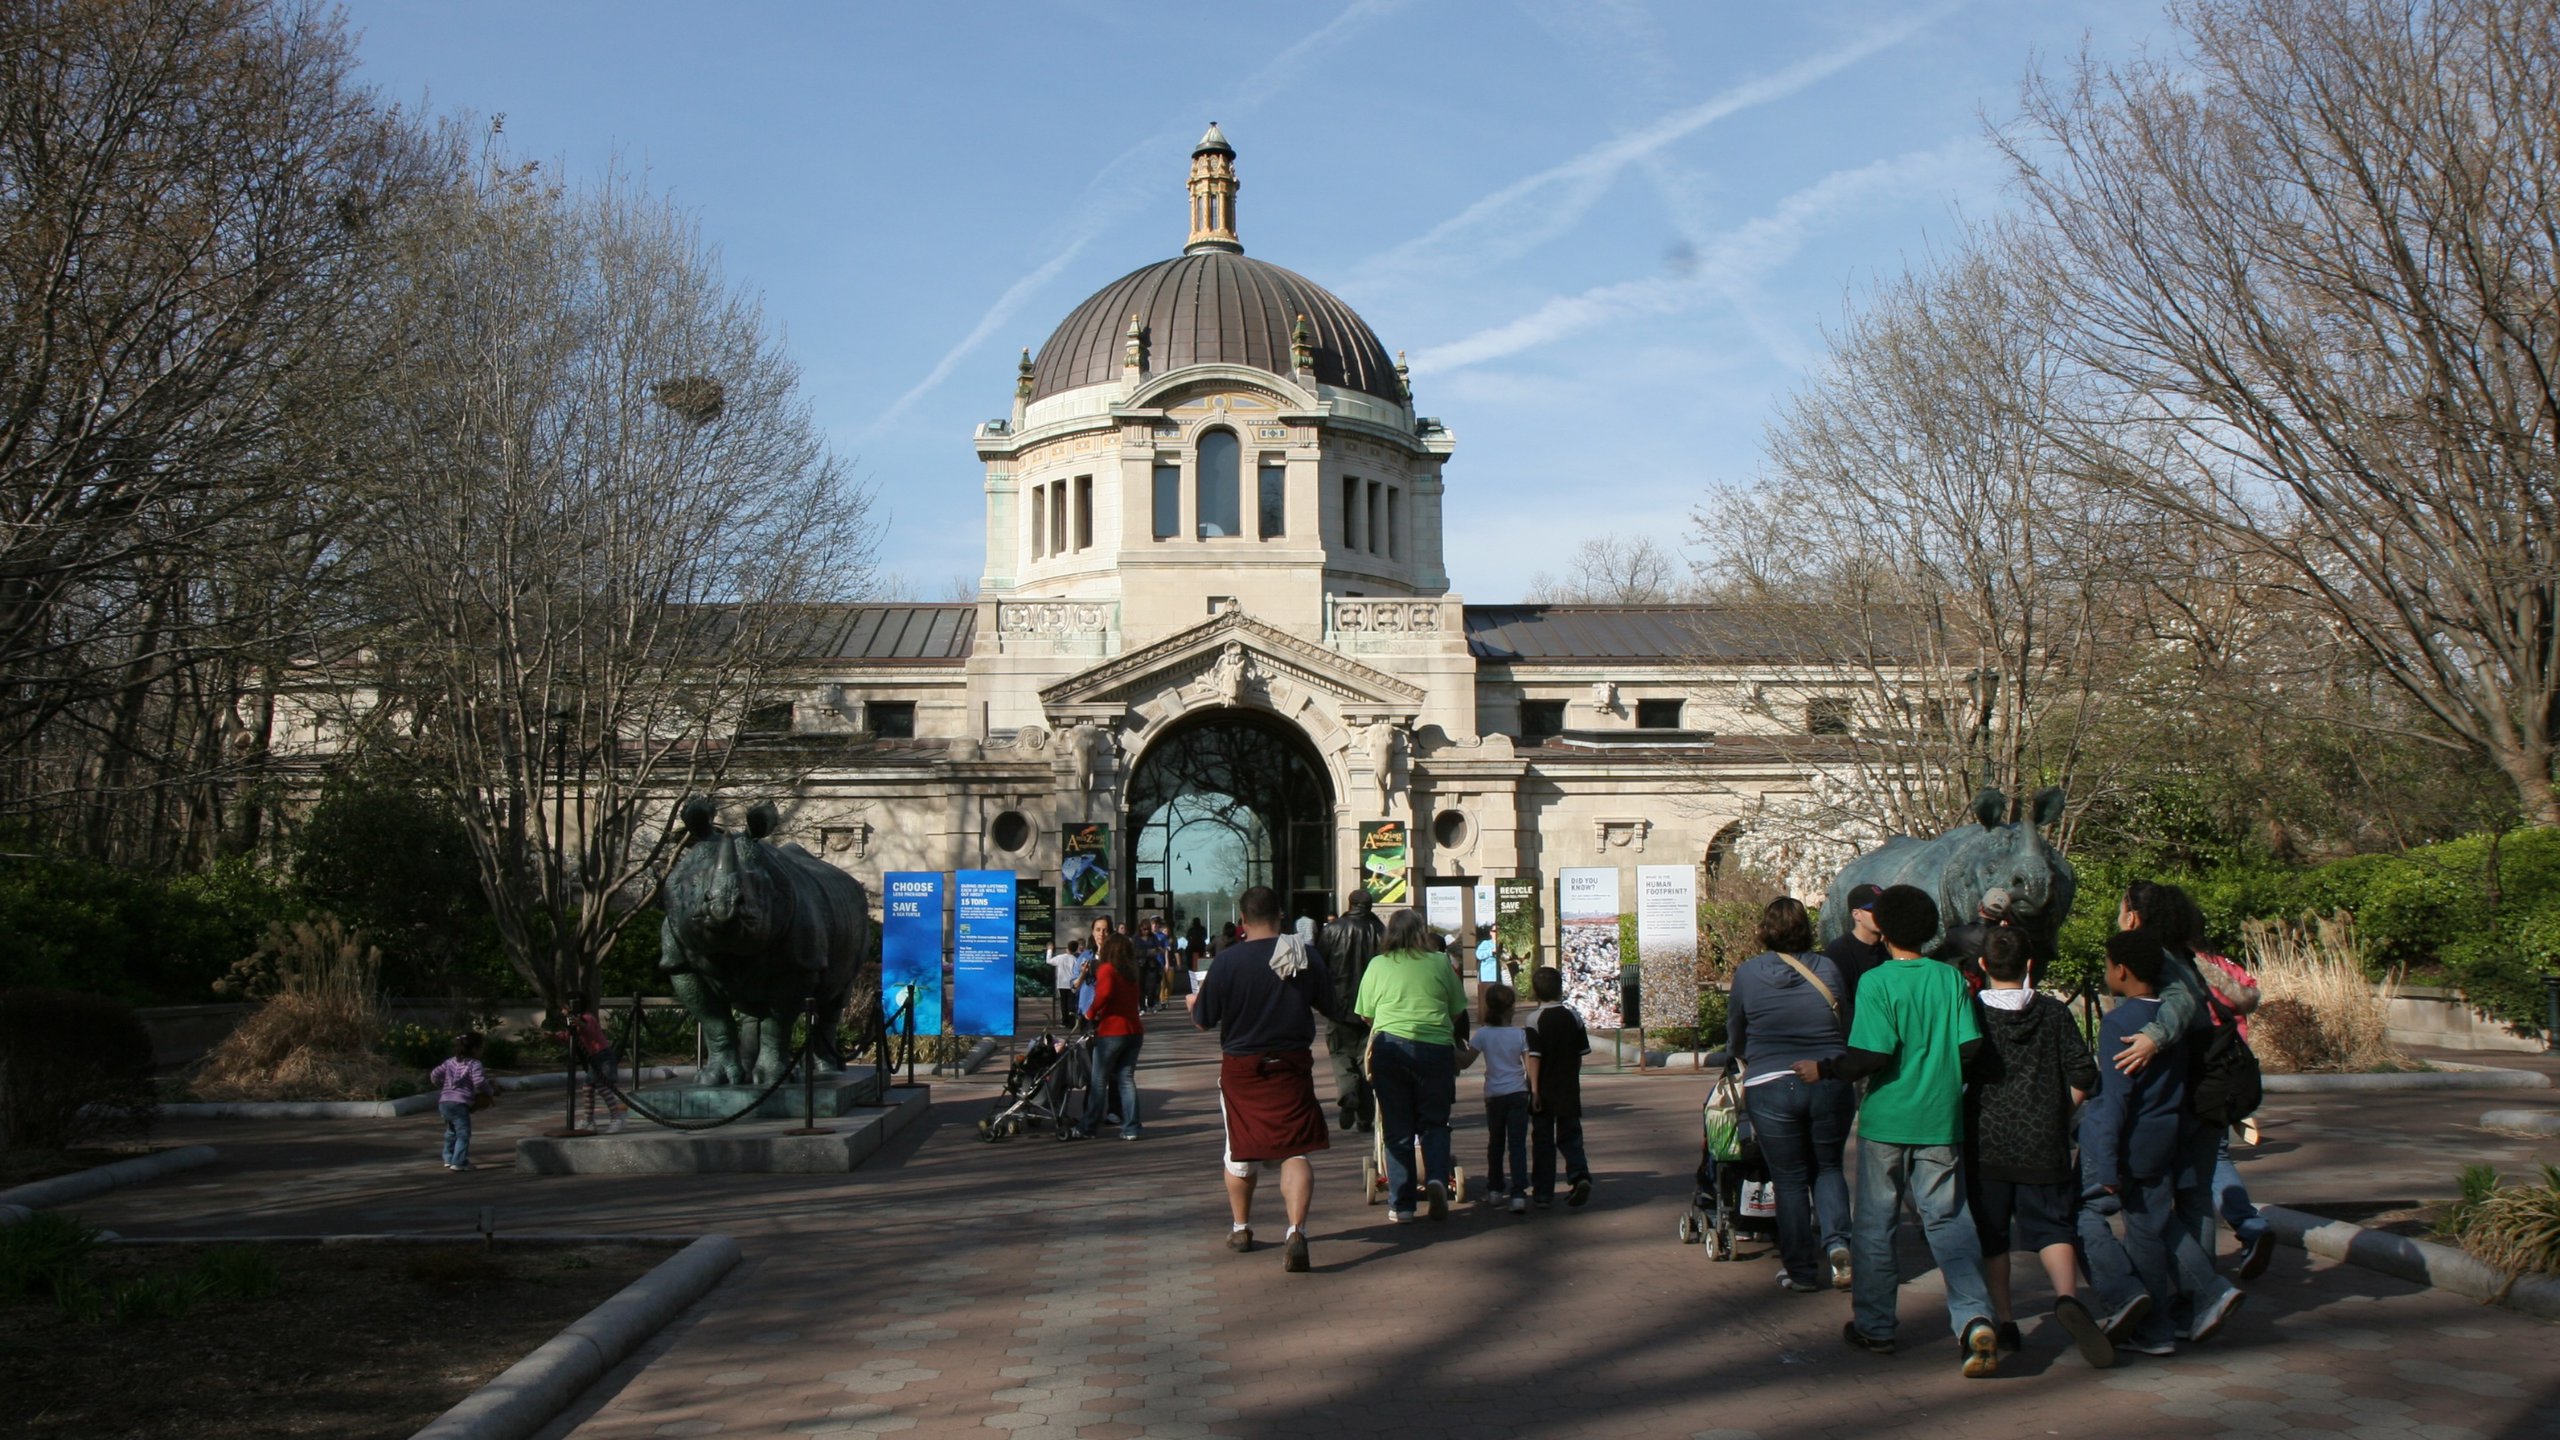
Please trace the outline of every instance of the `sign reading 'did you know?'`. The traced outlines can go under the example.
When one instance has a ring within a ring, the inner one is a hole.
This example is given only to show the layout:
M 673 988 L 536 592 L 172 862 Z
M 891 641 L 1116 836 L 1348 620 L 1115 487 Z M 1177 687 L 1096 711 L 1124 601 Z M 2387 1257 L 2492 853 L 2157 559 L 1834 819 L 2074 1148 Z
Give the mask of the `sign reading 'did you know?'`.
M 961 870 L 956 877 L 952 1011 L 954 1033 L 973 1036 L 1011 1036 L 1016 1032 L 1014 995 L 1017 876 L 1011 871 Z
M 895 1022 L 899 1007 L 913 997 L 915 1034 L 938 1035 L 942 1030 L 943 875 L 938 872 L 890 872 L 883 877 L 886 893 L 881 942 L 883 1014 Z

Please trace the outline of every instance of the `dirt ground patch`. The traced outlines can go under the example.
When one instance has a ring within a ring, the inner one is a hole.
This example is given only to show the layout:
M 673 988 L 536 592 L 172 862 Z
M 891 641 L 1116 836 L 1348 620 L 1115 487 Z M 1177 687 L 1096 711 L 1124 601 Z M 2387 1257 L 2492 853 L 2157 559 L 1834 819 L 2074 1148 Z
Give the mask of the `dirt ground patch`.
M 183 1315 L 162 1319 L 71 1320 L 49 1297 L 0 1301 L 0 1394 L 8 1395 L 9 1434 L 51 1440 L 108 1440 L 112 1437 L 283 1436 L 406 1437 L 669 1255 L 666 1245 L 543 1246 L 256 1246 L 276 1263 L 275 1291 L 255 1300 L 205 1300 Z M 89 1275 L 103 1292 L 148 1276 L 175 1281 L 196 1272 L 210 1246 L 102 1246 L 92 1254 Z

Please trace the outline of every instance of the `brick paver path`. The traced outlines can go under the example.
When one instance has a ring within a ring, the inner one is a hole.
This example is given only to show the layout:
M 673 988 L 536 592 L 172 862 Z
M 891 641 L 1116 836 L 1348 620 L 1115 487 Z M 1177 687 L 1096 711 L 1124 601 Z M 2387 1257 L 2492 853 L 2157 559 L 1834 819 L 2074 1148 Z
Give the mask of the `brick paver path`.
M 943 1084 L 931 1119 L 853 1176 L 539 1179 L 498 1168 L 452 1177 L 433 1166 L 434 1118 L 361 1126 L 199 1125 L 184 1135 L 225 1146 L 222 1166 L 94 1201 L 88 1216 L 135 1234 L 469 1229 L 484 1204 L 510 1229 L 737 1233 L 749 1258 L 723 1285 L 546 1433 L 585 1437 L 871 1435 L 1019 1440 L 1407 1436 L 1978 1437 L 2270 1436 L 2277 1440 L 2482 1440 L 2560 1434 L 2560 1329 L 2284 1249 L 2223 1339 L 2173 1359 L 2088 1371 L 2069 1350 L 2020 1262 L 2028 1348 L 1990 1382 L 1962 1380 L 1930 1273 L 1904 1287 L 1901 1355 L 1869 1357 L 1839 1343 L 1847 1297 L 1780 1293 L 1770 1259 L 1719 1265 L 1674 1238 L 1698 1150 L 1699 1079 L 1597 1075 L 1587 1085 L 1598 1196 L 1583 1212 L 1456 1213 L 1443 1225 L 1394 1226 L 1357 1199 L 1359 1151 L 1346 1143 L 1320 1162 L 1312 1275 L 1282 1273 L 1275 1192 L 1253 1255 L 1225 1251 L 1212 1045 L 1168 1014 L 1149 1036 L 1143 1066 L 1147 1139 L 982 1144 L 973 1131 L 991 1084 Z M 2261 1198 L 2295 1203 L 2443 1195 L 2461 1164 L 2487 1160 L 2515 1173 L 2560 1147 L 2470 1130 L 2479 1110 L 2541 1098 L 2479 1094 L 2274 1099 L 2264 1154 L 2243 1165 Z M 517 1100 L 486 1117 L 482 1155 L 503 1165 L 509 1135 L 552 1122 L 547 1106 Z M 1460 1128 L 1460 1158 L 1481 1167 L 1482 1130 Z M 1479 1082 L 1461 1079 L 1463 1128 Z

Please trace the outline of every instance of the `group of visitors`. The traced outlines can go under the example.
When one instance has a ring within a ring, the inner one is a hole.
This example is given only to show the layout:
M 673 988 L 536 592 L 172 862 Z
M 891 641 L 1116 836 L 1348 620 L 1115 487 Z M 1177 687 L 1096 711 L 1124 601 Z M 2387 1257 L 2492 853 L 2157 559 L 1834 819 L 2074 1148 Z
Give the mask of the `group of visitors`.
M 1537 1008 L 1517 1015 L 1514 991 L 1498 982 L 1480 992 L 1481 1015 L 1471 1017 L 1459 974 L 1419 913 L 1400 909 L 1381 923 L 1363 892 L 1316 937 L 1307 921 L 1284 931 L 1278 895 L 1257 886 L 1240 897 L 1240 939 L 1215 957 L 1190 1002 L 1195 1025 L 1219 1031 L 1223 1161 L 1231 1211 L 1230 1249 L 1253 1250 L 1252 1204 L 1261 1175 L 1277 1170 L 1285 1209 L 1284 1269 L 1298 1273 L 1310 1268 L 1305 1224 L 1312 1193 L 1311 1155 L 1331 1147 L 1330 1133 L 1314 1082 L 1313 1045 L 1318 1015 L 1326 1020 L 1343 1130 L 1375 1129 L 1383 1143 L 1390 1222 L 1445 1219 L 1453 1198 L 1452 1118 L 1459 1072 L 1481 1058 L 1489 1145 L 1487 1205 L 1520 1214 L 1552 1204 L 1560 1153 L 1571 1207 L 1586 1204 L 1593 1186 L 1581 1139 L 1579 1069 L 1590 1043 L 1584 1022 L 1562 1002 L 1562 976 L 1550 967 L 1532 976 Z
M 2137 884 L 2126 894 L 2107 950 L 2106 987 L 2120 999 L 2102 1022 L 2095 1056 L 2066 1004 L 2035 989 L 2029 936 L 2008 923 L 2005 895 L 1987 895 L 1975 922 L 1941 937 L 1938 901 L 1915 886 L 1857 887 L 1848 897 L 1853 926 L 1826 951 L 1816 953 L 1806 907 L 1788 896 L 1770 902 L 1759 920 L 1759 952 L 1734 971 L 1728 1044 L 1775 1193 L 1781 1289 L 1853 1291 L 1845 1342 L 1881 1354 L 1897 1344 L 1895 1229 L 1905 1204 L 1914 1211 L 1943 1279 L 1964 1375 L 1987 1376 L 2022 1343 L 2010 1289 L 2010 1251 L 2032 1250 L 2055 1294 L 2055 1317 L 2091 1365 L 2111 1365 L 2119 1348 L 2158 1356 L 2215 1338 L 2243 1295 L 2212 1267 L 2217 1215 L 2235 1225 L 2242 1280 L 2264 1271 L 2271 1241 L 2228 1161 L 2228 1117 L 2191 1088 L 2220 1027 L 2244 1027 L 2258 990 L 2244 969 L 2204 947 L 2201 914 L 2175 887 Z M 1853 1196 L 1844 1158 L 1853 1129 L 1860 1153 Z

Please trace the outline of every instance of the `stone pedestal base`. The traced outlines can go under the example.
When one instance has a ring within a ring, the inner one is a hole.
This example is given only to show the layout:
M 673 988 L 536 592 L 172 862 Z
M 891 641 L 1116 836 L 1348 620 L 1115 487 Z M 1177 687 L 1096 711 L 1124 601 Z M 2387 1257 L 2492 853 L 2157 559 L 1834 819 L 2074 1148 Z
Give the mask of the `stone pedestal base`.
M 683 1119 L 714 1119 L 734 1114 L 761 1094 L 763 1086 L 657 1085 L 638 1092 L 635 1098 L 652 1113 Z M 821 1120 L 879 1104 L 876 1071 L 868 1068 L 815 1077 L 814 1112 Z M 798 1119 L 803 1115 L 803 1085 L 795 1076 L 756 1105 L 747 1120 Z M 636 1114 L 631 1121 L 635 1128 L 648 1123 Z
M 831 1117 L 822 1114 L 818 1123 L 832 1133 L 813 1136 L 785 1135 L 799 1120 L 745 1120 L 707 1131 L 664 1131 L 637 1119 L 626 1133 L 563 1139 L 539 1136 L 519 1140 L 515 1146 L 519 1169 L 535 1175 L 759 1173 L 800 1174 L 849 1172 L 878 1150 L 889 1138 L 923 1115 L 929 1104 L 929 1086 L 891 1088 L 882 1107 L 848 1108 Z M 642 1093 L 650 1102 L 669 1089 Z

